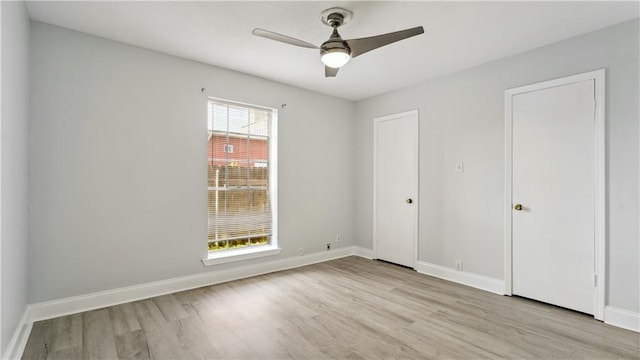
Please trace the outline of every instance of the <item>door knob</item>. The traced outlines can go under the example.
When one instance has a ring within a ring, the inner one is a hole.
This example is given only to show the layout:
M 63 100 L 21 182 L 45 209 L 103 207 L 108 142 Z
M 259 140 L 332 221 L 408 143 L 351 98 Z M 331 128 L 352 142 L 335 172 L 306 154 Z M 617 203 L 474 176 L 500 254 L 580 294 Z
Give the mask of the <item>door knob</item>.
M 523 208 L 524 207 L 520 204 L 516 204 L 515 203 L 514 208 L 517 211 L 521 211 Z
M 406 199 L 406 203 L 408 204 L 412 204 L 413 200 L 411 198 L 407 198 L 409 199 Z

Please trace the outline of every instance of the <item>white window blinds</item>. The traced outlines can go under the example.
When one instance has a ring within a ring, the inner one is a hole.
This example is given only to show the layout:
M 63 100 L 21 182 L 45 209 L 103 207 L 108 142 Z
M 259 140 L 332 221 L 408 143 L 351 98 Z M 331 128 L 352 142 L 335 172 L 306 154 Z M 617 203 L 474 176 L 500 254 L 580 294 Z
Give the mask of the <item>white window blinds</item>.
M 209 251 L 216 251 L 267 244 L 271 243 L 272 227 L 272 217 L 270 193 L 270 131 L 273 118 L 273 110 L 210 99 L 208 105 L 208 245 Z

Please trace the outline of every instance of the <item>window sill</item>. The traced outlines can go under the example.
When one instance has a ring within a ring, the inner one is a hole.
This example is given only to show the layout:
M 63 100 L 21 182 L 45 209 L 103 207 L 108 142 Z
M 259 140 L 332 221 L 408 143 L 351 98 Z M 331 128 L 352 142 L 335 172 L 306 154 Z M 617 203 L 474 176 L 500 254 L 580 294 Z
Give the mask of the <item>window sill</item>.
M 207 258 L 201 260 L 205 266 L 210 266 L 247 260 L 257 258 L 276 255 L 280 254 L 281 248 L 269 246 L 263 246 L 254 248 L 237 250 L 226 251 L 219 253 L 209 253 Z

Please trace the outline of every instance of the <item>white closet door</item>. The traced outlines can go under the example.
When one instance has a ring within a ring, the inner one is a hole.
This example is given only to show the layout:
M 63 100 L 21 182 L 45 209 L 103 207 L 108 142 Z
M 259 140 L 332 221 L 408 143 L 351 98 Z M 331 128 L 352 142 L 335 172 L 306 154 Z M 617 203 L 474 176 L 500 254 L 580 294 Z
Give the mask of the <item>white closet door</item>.
M 588 80 L 515 95 L 512 101 L 513 131 L 513 180 L 512 197 L 514 206 L 512 210 L 513 294 L 534 299 L 590 314 L 594 314 L 594 186 L 595 182 L 594 165 L 594 80 Z
M 375 140 L 374 208 L 374 233 L 376 254 L 377 258 L 413 268 L 415 265 L 417 248 L 418 186 L 418 111 L 413 111 L 375 119 Z

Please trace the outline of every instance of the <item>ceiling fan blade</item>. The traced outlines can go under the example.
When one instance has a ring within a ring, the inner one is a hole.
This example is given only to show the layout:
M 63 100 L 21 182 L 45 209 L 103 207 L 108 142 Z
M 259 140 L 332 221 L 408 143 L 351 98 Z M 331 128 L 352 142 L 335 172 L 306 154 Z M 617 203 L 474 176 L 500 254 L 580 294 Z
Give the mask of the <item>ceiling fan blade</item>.
M 424 30 L 422 26 L 417 27 L 381 35 L 364 38 L 345 40 L 345 41 L 351 50 L 351 57 L 354 58 L 365 53 L 383 46 L 418 35 L 423 34 Z
M 325 67 L 325 77 L 334 77 L 337 75 L 339 68 L 334 68 L 326 66 Z
M 255 28 L 252 32 L 253 35 L 258 36 L 277 41 L 296 46 L 314 49 L 319 49 L 319 47 L 304 41 L 291 37 L 270 31 L 258 28 Z

